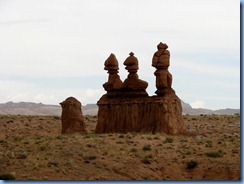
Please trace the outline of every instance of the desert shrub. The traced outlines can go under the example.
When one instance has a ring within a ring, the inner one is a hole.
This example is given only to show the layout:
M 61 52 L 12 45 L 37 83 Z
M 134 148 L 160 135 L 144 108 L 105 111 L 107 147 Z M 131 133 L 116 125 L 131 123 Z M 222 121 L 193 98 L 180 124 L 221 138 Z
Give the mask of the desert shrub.
M 7 141 L 5 140 L 0 140 L 0 143 L 7 143 Z
M 124 138 L 124 135 L 122 134 L 118 136 L 120 137 L 118 138 Z
M 22 140 L 23 139 L 19 137 L 15 137 L 13 138 L 14 142 L 17 142 Z
M 126 140 L 126 143 L 129 144 L 133 144 L 135 142 L 132 140 Z
M 194 169 L 196 166 L 197 168 L 198 162 L 196 161 L 192 160 L 188 162 L 187 163 L 187 169 Z
M 152 158 L 153 157 L 152 154 L 148 154 L 150 155 L 146 155 L 145 158 Z
M 208 147 L 212 147 L 212 141 L 207 141 L 206 145 L 204 146 Z
M 205 154 L 209 157 L 214 157 L 214 158 L 218 157 L 222 157 L 223 156 L 221 151 L 211 151 L 213 152 L 209 152 Z
M 144 150 L 146 151 L 151 150 L 151 145 L 146 145 L 143 147 L 143 151 Z
M 137 152 L 137 149 L 136 148 L 132 148 L 131 147 L 130 152 Z
M 2 174 L 4 175 L 0 175 L 0 180 L 15 180 L 15 176 L 14 176 L 11 174 Z
M 47 145 L 43 145 L 39 147 L 40 152 L 41 151 L 43 151 L 47 150 L 48 146 L 47 148 Z
M 13 123 L 15 121 L 13 120 L 9 120 L 5 123 Z
M 180 142 L 188 142 L 188 140 L 186 139 L 181 139 Z
M 159 140 L 160 138 L 160 137 L 156 135 L 155 137 L 154 135 L 154 140 Z
M 169 137 L 167 137 L 164 141 L 164 143 L 173 143 L 173 138 Z
M 52 167 L 53 166 L 58 167 L 59 163 L 55 161 L 49 161 L 47 165 L 49 166 L 47 167 Z
M 60 140 L 66 139 L 67 138 L 63 135 L 58 135 L 56 138 Z
M 191 151 L 187 151 L 186 154 L 187 155 L 191 155 L 192 154 Z
M 85 144 L 87 145 L 85 146 L 90 148 L 94 146 L 90 144 Z
M 30 140 L 25 140 L 24 139 L 23 144 L 29 144 L 30 142 Z
M 143 158 L 141 161 L 142 163 L 147 164 L 151 164 L 150 160 L 147 158 Z
M 59 116 L 54 116 L 54 120 L 58 120 L 62 118 Z
M 20 151 L 16 153 L 16 158 L 19 159 L 26 159 L 28 155 L 26 151 Z
M 84 159 L 86 161 L 95 160 L 97 157 L 95 155 L 91 155 L 89 156 L 85 156 Z

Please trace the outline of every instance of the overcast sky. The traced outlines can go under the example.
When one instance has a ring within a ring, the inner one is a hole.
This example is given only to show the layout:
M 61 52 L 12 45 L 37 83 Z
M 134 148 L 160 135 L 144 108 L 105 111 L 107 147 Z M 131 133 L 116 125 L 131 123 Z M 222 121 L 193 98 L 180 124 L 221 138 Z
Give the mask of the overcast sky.
M 127 72 L 122 64 L 132 50 L 139 61 L 139 78 L 150 83 L 146 91 L 152 96 L 156 90 L 154 73 L 155 68 L 151 67 L 152 57 L 157 48 L 159 42 L 167 43 L 171 56 L 171 64 L 169 70 L 173 76 L 173 87 L 179 97 L 184 101 L 197 108 L 219 109 L 224 108 L 240 108 L 240 1 L 234 0 L 206 0 L 202 1 L 196 0 L 0 0 L 0 58 L 1 62 L 0 77 L 0 104 L 10 101 L 17 102 L 23 101 L 50 104 L 57 104 L 70 96 L 74 96 L 84 105 L 88 103 L 96 103 L 105 92 L 101 85 L 107 81 L 108 74 L 103 69 L 104 62 L 111 53 L 115 54 L 119 62 L 120 71 L 119 75 L 123 81 L 127 77 Z

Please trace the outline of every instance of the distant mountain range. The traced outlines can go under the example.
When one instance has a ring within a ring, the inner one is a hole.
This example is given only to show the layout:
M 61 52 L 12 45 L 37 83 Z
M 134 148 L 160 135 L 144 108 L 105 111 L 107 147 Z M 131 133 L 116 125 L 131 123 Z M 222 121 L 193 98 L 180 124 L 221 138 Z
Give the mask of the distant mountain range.
M 0 114 L 3 115 L 11 115 L 15 114 L 26 115 L 61 115 L 61 110 L 62 112 L 61 106 L 57 105 L 46 105 L 41 103 L 25 102 L 13 103 L 15 102 L 8 102 L 6 103 L 0 103 Z M 198 108 L 199 109 L 193 108 L 189 104 L 182 101 L 181 100 L 183 110 L 183 114 L 195 115 L 202 114 L 240 114 L 240 109 L 229 109 L 231 108 L 224 109 L 214 110 Z M 98 110 L 98 106 L 95 104 L 87 104 L 86 106 L 82 106 L 82 111 L 84 115 L 97 115 Z
M 223 114 L 227 115 L 236 114 L 240 114 L 240 109 L 234 109 L 228 108 L 224 109 L 214 110 L 199 108 L 193 108 L 189 105 L 191 104 L 185 103 L 185 102 L 181 100 L 181 102 L 183 110 L 183 114 L 195 115 L 204 114 Z

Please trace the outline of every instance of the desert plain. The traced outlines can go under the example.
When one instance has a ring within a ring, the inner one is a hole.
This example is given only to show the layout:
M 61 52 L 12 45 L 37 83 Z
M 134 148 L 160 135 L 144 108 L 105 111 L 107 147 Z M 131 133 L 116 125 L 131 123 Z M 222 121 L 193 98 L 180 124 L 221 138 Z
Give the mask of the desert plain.
M 61 135 L 61 118 L 58 116 L 38 116 L 16 115 L 0 115 L 0 178 L 4 179 L 8 178 L 18 180 L 240 180 L 240 114 L 233 115 L 183 115 L 184 121 L 187 127 L 187 133 L 183 135 L 172 136 L 165 134 L 137 133 L 133 132 L 125 134 L 116 133 L 102 134 L 93 133 L 97 122 L 97 116 L 84 116 L 87 133 L 83 134 Z

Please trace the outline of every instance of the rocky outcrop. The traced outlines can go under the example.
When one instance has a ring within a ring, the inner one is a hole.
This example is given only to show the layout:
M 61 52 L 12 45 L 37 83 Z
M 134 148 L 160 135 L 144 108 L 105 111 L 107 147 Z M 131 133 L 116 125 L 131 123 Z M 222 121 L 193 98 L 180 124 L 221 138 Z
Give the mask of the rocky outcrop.
M 170 54 L 167 48 L 169 47 L 165 44 L 161 43 L 158 46 L 158 50 L 153 57 L 152 64 L 156 69 L 155 75 L 156 77 L 156 88 L 157 86 L 156 96 L 149 97 L 146 91 L 148 84 L 146 81 L 141 80 L 137 74 L 138 68 L 138 61 L 133 52 L 129 54 L 131 55 L 125 60 L 124 64 L 129 73 L 127 77 L 120 88 L 112 88 L 108 89 L 104 84 L 103 86 L 107 92 L 107 94 L 103 95 L 97 103 L 99 107 L 98 116 L 98 121 L 95 132 L 100 133 L 104 133 L 117 132 L 121 133 L 134 132 L 149 132 L 153 133 L 162 132 L 173 135 L 185 133 L 186 131 L 182 116 L 182 108 L 180 99 L 177 96 L 171 86 L 172 84 L 172 75 L 168 72 Z M 118 62 L 112 62 L 117 64 L 112 66 L 118 70 Z M 106 59 L 105 64 L 105 69 L 108 68 L 108 63 Z M 114 81 L 109 83 L 114 84 Z M 111 72 L 107 72 L 111 75 Z
M 61 134 L 84 133 L 86 132 L 85 127 L 83 116 L 81 108 L 81 104 L 77 99 L 73 97 L 69 97 L 64 101 L 60 103 L 60 104 L 62 108 L 62 116 L 61 114 L 62 127 Z
M 96 133 L 104 133 L 117 132 L 121 133 L 134 132 L 150 132 L 152 133 L 163 132 L 174 135 L 184 133 L 185 129 L 182 116 L 182 110 L 180 102 L 178 98 L 158 97 L 157 96 L 141 98 L 133 98 L 133 101 L 131 98 L 109 99 L 107 95 L 104 95 L 98 102 L 99 109 L 98 114 L 98 123 L 96 127 Z

